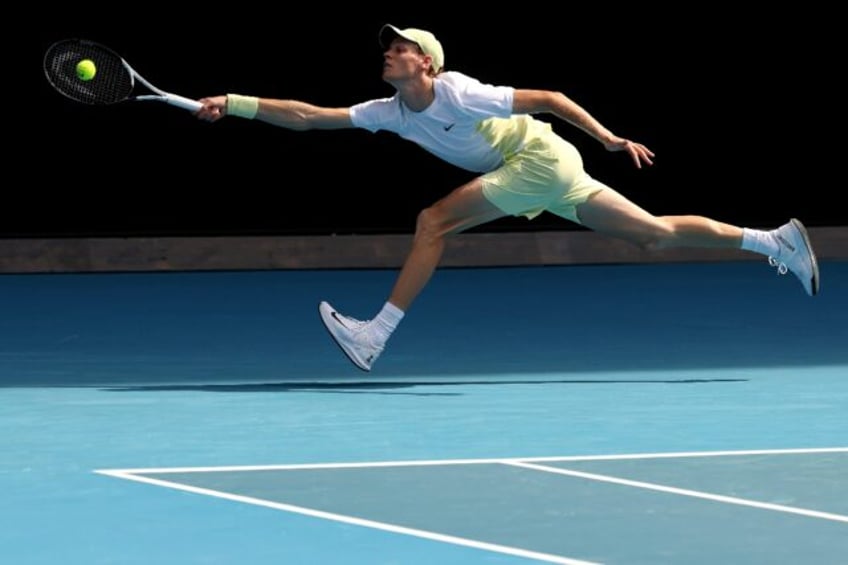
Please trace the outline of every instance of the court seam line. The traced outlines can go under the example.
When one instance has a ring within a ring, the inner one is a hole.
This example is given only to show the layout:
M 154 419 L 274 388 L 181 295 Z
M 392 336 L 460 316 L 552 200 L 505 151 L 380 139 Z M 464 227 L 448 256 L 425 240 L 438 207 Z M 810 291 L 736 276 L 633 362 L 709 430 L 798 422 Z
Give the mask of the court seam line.
M 423 466 L 462 465 L 519 462 L 542 463 L 547 462 L 590 461 L 604 461 L 645 459 L 706 457 L 830 453 L 848 453 L 848 446 L 844 447 L 737 450 L 689 452 L 666 452 L 600 455 L 529 457 L 464 459 L 430 460 L 412 460 L 356 462 L 255 465 L 150 468 L 97 469 L 93 472 L 104 474 L 125 473 L 129 474 L 146 473 L 156 473 L 160 474 L 241 471 L 292 470 L 394 467 Z
M 101 470 L 97 473 L 127 480 L 145 483 L 207 496 L 304 515 L 317 518 L 359 526 L 446 543 L 541 561 L 563 565 L 602 565 L 599 563 L 587 561 L 486 542 L 381 522 L 287 504 L 274 502 L 262 499 L 147 477 L 135 475 L 129 472 Z
M 809 517 L 848 523 L 848 516 L 837 514 L 741 498 L 682 488 L 606 475 L 591 473 L 570 469 L 552 467 L 519 461 L 510 461 L 502 463 L 511 466 L 598 481 L 692 497 L 731 504 L 746 506 L 775 511 L 802 515 Z

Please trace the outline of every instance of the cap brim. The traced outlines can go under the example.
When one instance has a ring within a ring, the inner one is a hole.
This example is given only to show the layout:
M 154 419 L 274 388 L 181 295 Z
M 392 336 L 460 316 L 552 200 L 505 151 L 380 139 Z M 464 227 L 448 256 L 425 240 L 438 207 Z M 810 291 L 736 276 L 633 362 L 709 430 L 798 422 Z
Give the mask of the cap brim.
M 395 38 L 400 37 L 404 39 L 409 40 L 402 34 L 400 29 L 390 24 L 385 24 L 380 30 L 378 37 L 379 44 L 383 48 L 388 48 L 391 43 Z

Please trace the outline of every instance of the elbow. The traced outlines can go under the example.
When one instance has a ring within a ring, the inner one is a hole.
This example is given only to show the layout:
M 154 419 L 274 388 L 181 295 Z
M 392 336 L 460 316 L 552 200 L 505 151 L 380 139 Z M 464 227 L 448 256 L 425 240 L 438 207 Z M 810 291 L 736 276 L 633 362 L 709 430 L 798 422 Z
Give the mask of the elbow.
M 317 129 L 326 129 L 327 119 L 324 113 L 318 109 L 310 107 L 308 107 L 298 113 L 296 121 L 296 129 L 303 131 Z
M 304 112 L 297 112 L 292 118 L 288 128 L 298 131 L 305 131 L 316 128 L 314 117 Z
M 570 107 L 571 101 L 564 93 L 556 91 L 558 92 L 551 92 L 551 94 L 549 102 L 551 110 L 554 111 L 560 108 L 565 108 Z

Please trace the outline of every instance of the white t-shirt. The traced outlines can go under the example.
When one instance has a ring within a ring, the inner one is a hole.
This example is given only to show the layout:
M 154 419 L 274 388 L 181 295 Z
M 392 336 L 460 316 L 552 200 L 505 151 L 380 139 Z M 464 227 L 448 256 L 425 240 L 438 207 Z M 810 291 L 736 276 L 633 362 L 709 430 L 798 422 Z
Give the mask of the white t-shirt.
M 403 138 L 411 141 L 445 161 L 472 172 L 489 172 L 499 167 L 507 156 L 517 151 L 524 145 L 525 139 L 535 128 L 529 127 L 534 119 L 528 115 L 512 115 L 514 87 L 489 85 L 454 70 L 440 74 L 434 81 L 435 97 L 430 106 L 419 112 L 412 111 L 401 102 L 399 95 L 359 103 L 349 108 L 353 126 L 375 132 L 381 130 L 391 131 Z

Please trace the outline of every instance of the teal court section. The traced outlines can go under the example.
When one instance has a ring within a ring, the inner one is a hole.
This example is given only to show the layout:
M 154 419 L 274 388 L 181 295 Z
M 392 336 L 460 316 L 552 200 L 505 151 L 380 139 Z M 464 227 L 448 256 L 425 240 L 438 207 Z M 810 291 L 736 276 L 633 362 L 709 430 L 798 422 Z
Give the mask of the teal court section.
M 352 564 L 603 563 L 841 563 L 847 537 L 848 428 L 848 263 L 823 262 L 821 295 L 811 300 L 789 277 L 779 277 L 761 263 L 638 265 L 442 270 L 412 309 L 372 373 L 355 370 L 329 339 L 317 316 L 317 302 L 328 299 L 344 313 L 365 319 L 380 307 L 395 275 L 389 271 L 296 271 L 89 275 L 7 275 L 0 278 L 0 427 L 1 545 L 5 559 L 17 564 L 348 563 Z
M 730 563 L 747 558 L 773 562 L 838 562 L 848 523 L 848 502 L 838 495 L 845 490 L 848 447 L 839 449 L 679 454 L 638 454 L 608 457 L 388 462 L 270 467 L 100 471 L 108 475 L 356 525 L 545 562 L 626 562 L 630 563 L 695 562 Z M 616 531 L 614 544 L 607 543 L 597 532 Z

